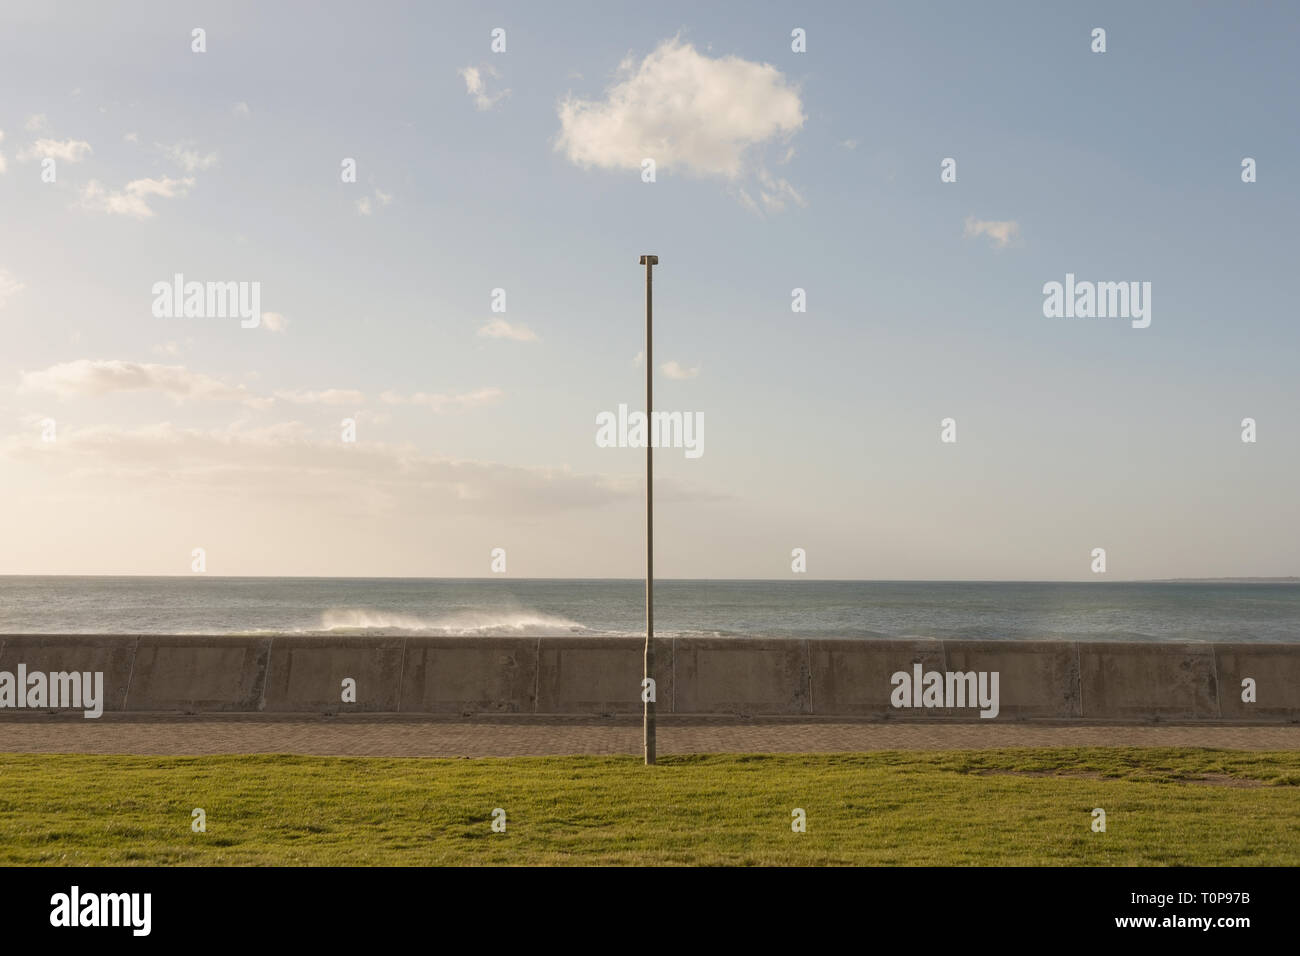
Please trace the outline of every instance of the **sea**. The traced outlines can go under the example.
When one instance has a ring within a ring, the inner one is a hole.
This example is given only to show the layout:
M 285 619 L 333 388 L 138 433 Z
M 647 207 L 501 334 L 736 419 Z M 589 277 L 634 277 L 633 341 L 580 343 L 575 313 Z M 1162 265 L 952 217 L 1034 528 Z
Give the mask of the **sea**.
M 1300 642 L 1300 580 L 1271 582 L 922 582 L 791 580 L 667 580 L 655 582 L 655 633 L 660 636 L 755 636 L 792 639 L 830 637 L 870 640 L 914 637 L 993 640 Z M 439 579 L 194 577 L 0 576 L 0 634 L 296 634 L 520 636 L 581 635 L 645 636 L 645 594 L 643 581 L 599 579 Z

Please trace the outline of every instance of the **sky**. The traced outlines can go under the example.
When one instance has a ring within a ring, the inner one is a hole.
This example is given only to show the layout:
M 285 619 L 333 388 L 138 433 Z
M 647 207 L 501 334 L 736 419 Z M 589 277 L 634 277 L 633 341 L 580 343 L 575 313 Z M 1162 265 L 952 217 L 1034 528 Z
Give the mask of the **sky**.
M 655 408 L 703 418 L 702 455 L 655 451 L 656 575 L 686 578 L 786 578 L 799 548 L 810 579 L 1078 580 L 1300 575 L 1300 336 L 1294 315 L 1300 82 L 1295 4 L 526 4 L 5 3 L 0 19 L 0 573 L 190 574 L 199 548 L 209 575 L 488 576 L 496 547 L 514 577 L 638 577 L 644 572 L 644 450 L 597 444 L 597 415 L 644 405 L 644 254 L 655 254 Z M 1044 285 L 1081 281 L 1150 283 L 1148 327 L 1121 317 L 1047 317 Z M 258 325 L 231 315 L 169 315 L 155 288 L 183 281 L 258 284 Z

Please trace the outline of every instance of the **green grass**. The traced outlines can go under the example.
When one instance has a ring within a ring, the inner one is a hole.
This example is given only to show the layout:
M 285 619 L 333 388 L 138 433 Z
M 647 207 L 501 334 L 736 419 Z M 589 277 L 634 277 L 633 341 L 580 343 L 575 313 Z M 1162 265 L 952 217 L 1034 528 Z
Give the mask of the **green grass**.
M 367 865 L 489 864 L 1294 865 L 1300 862 L 1300 754 L 1182 749 L 1089 748 L 814 755 L 734 755 L 666 757 L 649 769 L 630 756 L 453 760 L 279 756 L 153 757 L 0 754 L 0 864 Z M 489 824 L 496 806 L 507 812 L 507 833 L 494 834 Z M 207 833 L 191 832 L 191 809 L 206 810 Z M 807 833 L 791 832 L 791 809 L 807 812 Z M 1107 811 L 1107 833 L 1090 831 L 1094 807 Z

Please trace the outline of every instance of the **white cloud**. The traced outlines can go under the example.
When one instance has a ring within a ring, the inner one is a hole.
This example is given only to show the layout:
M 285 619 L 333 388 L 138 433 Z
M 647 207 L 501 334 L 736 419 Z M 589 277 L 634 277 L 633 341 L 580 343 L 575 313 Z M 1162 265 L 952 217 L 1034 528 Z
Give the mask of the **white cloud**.
M 850 138 L 842 141 L 841 144 L 844 148 L 850 151 L 855 150 L 858 144 L 858 140 Z
M 787 139 L 801 128 L 805 119 L 799 92 L 776 67 L 731 56 L 713 59 L 698 53 L 692 45 L 675 38 L 665 41 L 637 65 L 629 56 L 620 66 L 617 81 L 607 89 L 603 100 L 585 100 L 567 96 L 558 107 L 562 129 L 556 146 L 577 166 L 640 170 L 642 158 L 653 158 L 658 169 L 679 167 L 696 174 L 738 180 L 756 164 L 751 153 L 764 142 Z
M 247 117 L 251 115 L 251 111 L 249 106 L 246 102 L 240 101 L 232 106 L 232 113 L 237 117 Z
M 180 166 L 187 172 L 204 171 L 210 169 L 218 163 L 220 157 L 214 152 L 205 154 L 198 151 L 190 141 L 183 141 L 171 145 L 157 144 L 169 159 Z
M 327 389 L 318 391 L 308 390 L 282 390 L 274 392 L 274 398 L 294 404 L 345 405 L 359 405 L 365 403 L 365 396 L 362 391 L 351 389 Z
M 644 366 L 645 360 L 645 355 L 644 350 L 639 350 L 633 360 L 633 365 L 639 368 Z
M 125 142 L 136 143 L 140 141 L 137 133 L 132 131 L 125 134 L 123 138 Z
M 964 237 L 969 238 L 985 236 L 998 248 L 1006 248 L 1018 239 L 1020 235 L 1020 227 L 1017 221 L 993 221 L 979 220 L 968 216 L 965 220 Z
M 537 341 L 539 337 L 529 328 L 521 324 L 511 324 L 500 318 L 495 318 L 479 328 L 477 335 L 482 337 L 503 338 L 519 341 Z
M 760 168 L 757 173 L 760 185 L 759 193 L 764 209 L 769 212 L 777 212 L 785 208 L 788 202 L 793 202 L 801 207 L 807 205 L 801 194 L 785 179 L 773 177 L 764 169 Z
M 40 132 L 47 131 L 50 127 L 46 114 L 33 114 L 28 117 L 24 125 L 24 129 L 29 132 Z
M 167 342 L 167 343 L 153 346 L 152 351 L 157 354 L 166 355 L 174 357 L 179 355 L 181 351 L 180 346 L 175 342 Z
M 359 214 L 363 216 L 369 216 L 376 210 L 376 201 L 379 206 L 389 206 L 393 201 L 393 195 L 375 187 L 373 196 L 364 196 L 356 201 L 356 206 Z
M 161 392 L 178 401 L 190 400 L 229 401 L 260 409 L 268 407 L 276 400 L 301 405 L 363 405 L 366 400 L 364 392 L 354 389 L 280 389 L 267 396 L 251 392 L 244 385 L 234 385 L 178 365 L 163 365 L 114 360 L 81 360 L 54 365 L 40 371 L 22 373 L 18 391 L 28 393 L 51 393 L 63 398 L 94 398 L 113 393 L 147 391 Z M 471 407 L 482 394 L 472 393 L 464 396 L 448 396 L 448 408 Z M 152 350 L 175 356 L 180 350 L 176 343 L 170 342 Z M 438 396 L 416 395 L 403 402 L 427 405 Z
M 68 163 L 77 163 L 94 152 L 88 142 L 72 140 L 55 140 L 42 138 L 20 151 L 17 157 L 21 163 L 36 158 L 52 158 Z
M 494 94 L 487 93 L 487 79 L 495 79 L 499 77 L 497 70 L 490 64 L 481 68 L 471 66 L 463 68 L 458 72 L 465 82 L 468 95 L 474 98 L 476 108 L 482 111 L 489 110 L 510 93 L 509 88 Z
M 8 298 L 18 293 L 24 289 L 25 285 L 16 279 L 9 273 L 6 270 L 0 269 L 0 308 L 3 308 Z
M 636 500 L 643 493 L 638 475 L 581 474 L 564 467 L 522 467 L 481 460 L 454 460 L 424 454 L 407 445 L 396 446 L 373 440 L 352 444 L 339 441 L 336 432 L 320 439 L 303 422 L 292 421 L 261 427 L 233 426 L 209 430 L 179 427 L 169 422 L 137 427 L 108 426 L 60 427 L 58 442 L 43 443 L 33 427 L 0 441 L 0 458 L 29 463 L 57 474 L 75 474 L 109 503 L 120 493 L 111 480 L 126 481 L 138 502 L 147 493 L 164 493 L 169 497 L 196 495 L 260 499 L 278 508 L 291 488 L 295 506 L 328 508 L 317 513 L 338 518 L 337 503 L 347 508 L 358 505 L 358 489 L 365 489 L 367 510 L 391 514 L 408 523 L 411 516 L 544 515 L 600 508 L 615 502 Z M 659 479 L 656 490 L 666 501 L 716 498 L 667 479 Z
M 133 217 L 139 219 L 151 218 L 154 214 L 148 203 L 149 197 L 175 198 L 184 197 L 195 182 L 193 178 L 175 179 L 165 177 L 161 179 L 140 179 L 129 182 L 122 191 L 107 191 L 97 180 L 91 180 L 83 189 L 81 201 L 82 207 L 90 210 Z
M 210 376 L 189 370 L 183 366 L 150 364 L 116 360 L 96 360 L 83 359 L 54 365 L 40 371 L 22 373 L 19 389 L 25 392 L 50 392 L 62 398 L 97 397 L 113 393 L 135 391 L 160 391 L 178 401 L 190 399 L 239 402 L 252 407 L 266 407 L 272 400 L 254 395 L 242 385 L 231 385 Z
M 683 366 L 675 360 L 671 360 L 661 365 L 661 371 L 667 378 L 680 380 L 696 378 L 701 370 L 697 367 L 687 368 Z
M 427 407 L 436 412 L 462 411 L 497 403 L 505 396 L 503 390 L 496 387 L 486 387 L 472 392 L 456 394 L 433 394 L 418 392 L 406 397 L 395 391 L 390 390 L 380 394 L 380 400 L 388 404 L 407 404 Z
M 276 333 L 284 331 L 288 324 L 288 320 L 283 314 L 276 312 L 262 312 L 260 327 L 272 332 Z

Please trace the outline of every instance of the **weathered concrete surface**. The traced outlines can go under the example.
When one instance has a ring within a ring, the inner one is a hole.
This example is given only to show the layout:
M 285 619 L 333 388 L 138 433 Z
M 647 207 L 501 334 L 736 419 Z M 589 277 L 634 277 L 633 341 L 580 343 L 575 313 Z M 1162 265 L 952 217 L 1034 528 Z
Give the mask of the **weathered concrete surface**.
M 20 635 L 0 637 L 0 670 L 16 674 L 18 664 L 25 664 L 29 672 L 102 672 L 104 676 L 104 711 L 119 711 L 124 709 L 138 637 L 131 636 L 33 636 Z
M 867 641 L 852 639 L 818 639 L 808 641 L 814 714 L 823 715 L 866 716 L 882 719 L 947 716 L 949 711 L 932 708 L 890 708 L 891 675 L 898 671 L 912 672 L 913 664 L 920 663 L 924 671 L 945 669 L 944 644 L 937 640 L 893 641 Z
M 807 641 L 774 639 L 682 638 L 675 640 L 675 712 L 696 714 L 793 715 L 813 713 Z
M 944 719 L 989 724 L 1016 721 L 1146 722 L 1151 721 L 1300 724 L 1300 644 L 1248 645 L 961 641 L 786 640 L 741 638 L 657 639 L 657 701 L 660 714 L 842 717 L 897 721 Z M 15 672 L 22 662 L 32 671 L 104 671 L 105 710 L 138 713 L 353 713 L 428 715 L 635 715 L 641 712 L 642 641 L 632 638 L 311 637 L 0 635 L 0 670 Z M 912 673 L 915 664 L 925 673 L 999 672 L 999 713 L 996 719 L 980 718 L 980 708 L 891 707 L 894 672 Z M 357 680 L 357 703 L 341 702 L 342 678 Z M 1241 680 L 1255 679 L 1257 702 L 1241 702 Z M 24 717 L 25 710 L 3 708 L 0 720 Z
M 401 685 L 400 711 L 404 713 L 435 713 L 452 714 L 529 713 L 534 710 L 537 684 L 537 638 L 414 638 L 407 638 Z
M 1037 641 L 945 641 L 946 670 L 960 672 L 998 672 L 1000 704 L 998 719 L 1054 719 L 1080 717 L 1078 651 L 1077 645 L 1067 642 Z
M 1252 720 L 1270 720 L 1300 722 L 1300 655 L 1293 646 L 1285 645 L 1261 645 L 1215 644 L 1218 683 L 1220 716 L 1225 719 Z M 1255 703 L 1242 701 L 1243 688 L 1242 683 L 1246 677 L 1255 680 Z
M 237 637 L 202 637 L 142 636 L 139 641 L 125 707 L 129 711 L 171 711 L 194 712 L 261 711 L 271 643 L 271 638 Z
M 1099 642 L 1079 644 L 1081 706 L 1083 717 L 1132 720 L 1159 719 L 1215 719 L 1219 717 L 1213 645 L 1206 644 L 1126 644 Z
M 644 640 L 634 638 L 562 637 L 541 639 L 538 652 L 538 686 L 536 712 L 540 714 L 629 714 L 643 712 L 642 689 Z M 656 711 L 672 712 L 675 697 L 673 640 L 655 639 Z
M 265 710 L 269 712 L 310 712 L 333 713 L 360 712 L 398 712 L 405 641 L 399 637 L 304 637 L 273 639 L 265 695 Z M 344 678 L 355 680 L 355 702 L 342 702 Z

